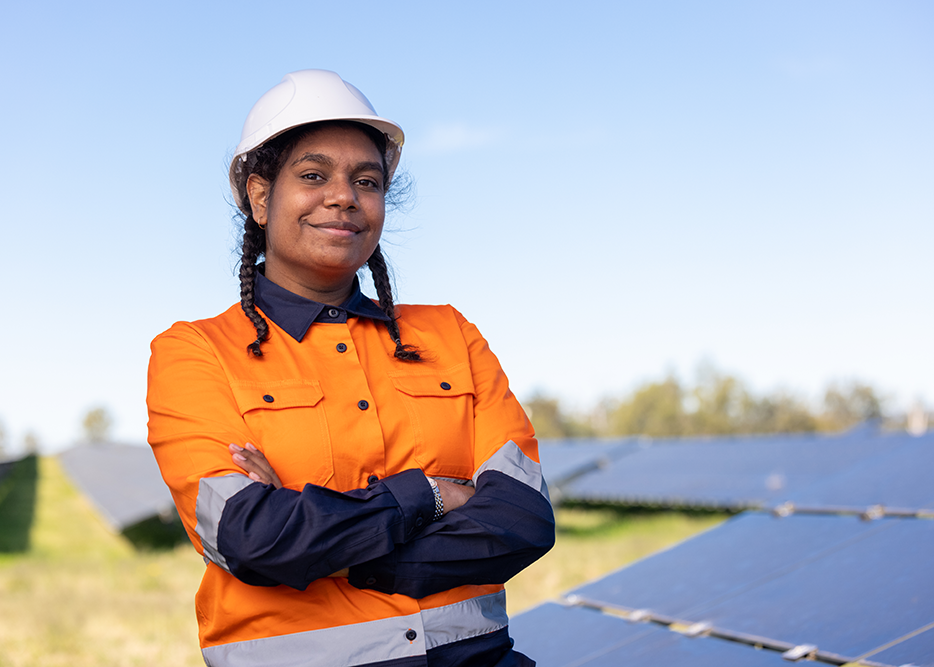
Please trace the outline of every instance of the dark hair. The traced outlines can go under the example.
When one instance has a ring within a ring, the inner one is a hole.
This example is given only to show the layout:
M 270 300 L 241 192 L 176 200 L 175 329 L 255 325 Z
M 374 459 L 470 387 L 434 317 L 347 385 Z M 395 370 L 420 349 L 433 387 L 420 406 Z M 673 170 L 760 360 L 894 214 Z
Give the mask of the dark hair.
M 270 183 L 270 197 L 280 172 L 295 145 L 312 132 L 325 127 L 351 128 L 362 131 L 372 140 L 382 156 L 387 208 L 399 203 L 397 197 L 406 194 L 408 183 L 403 181 L 401 188 L 394 188 L 390 181 L 385 158 L 388 140 L 384 134 L 371 126 L 349 121 L 326 121 L 297 127 L 287 131 L 246 154 L 236 169 L 236 186 L 241 203 L 240 216 L 243 220 L 243 232 L 239 273 L 241 289 L 241 307 L 256 329 L 257 338 L 246 347 L 254 356 L 262 356 L 261 344 L 268 338 L 269 327 L 264 317 L 256 310 L 254 302 L 254 283 L 257 270 L 262 270 L 262 264 L 256 262 L 266 252 L 266 238 L 264 229 L 255 221 L 247 192 L 246 184 L 250 175 L 255 173 Z M 402 343 L 396 318 L 388 267 L 378 244 L 367 262 L 377 293 L 379 306 L 389 319 L 385 325 L 396 347 L 394 357 L 404 361 L 422 361 L 417 348 Z

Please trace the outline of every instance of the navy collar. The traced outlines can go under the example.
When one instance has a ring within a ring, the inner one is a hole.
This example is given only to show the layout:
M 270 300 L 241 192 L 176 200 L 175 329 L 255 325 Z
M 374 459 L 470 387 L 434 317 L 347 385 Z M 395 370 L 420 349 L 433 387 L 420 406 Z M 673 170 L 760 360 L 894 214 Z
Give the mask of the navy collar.
M 361 292 L 358 277 L 354 278 L 353 291 L 347 300 L 339 306 L 331 306 L 308 299 L 293 293 L 272 282 L 261 273 L 257 272 L 254 284 L 255 303 L 266 316 L 300 343 L 313 323 L 346 323 L 348 316 L 362 317 L 383 321 L 389 321 L 389 317 L 371 300 Z

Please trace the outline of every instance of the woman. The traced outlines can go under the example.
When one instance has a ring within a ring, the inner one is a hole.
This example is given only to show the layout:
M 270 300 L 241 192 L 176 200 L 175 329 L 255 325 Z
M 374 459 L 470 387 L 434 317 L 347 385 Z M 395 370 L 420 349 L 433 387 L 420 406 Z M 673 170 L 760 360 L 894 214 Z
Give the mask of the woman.
M 403 142 L 401 127 L 378 116 L 363 94 L 331 71 L 307 70 L 288 75 L 253 106 L 230 169 L 232 190 L 244 219 L 240 303 L 215 318 L 176 325 L 153 341 L 149 375 L 149 440 L 190 537 L 208 566 L 195 602 L 205 663 L 216 666 L 379 665 L 533 665 L 510 647 L 502 584 L 553 546 L 554 522 L 539 468 L 534 434 L 498 363 L 475 327 L 449 306 L 395 306 L 379 244 L 387 194 Z M 379 297 L 379 305 L 361 295 L 356 273 L 367 264 Z

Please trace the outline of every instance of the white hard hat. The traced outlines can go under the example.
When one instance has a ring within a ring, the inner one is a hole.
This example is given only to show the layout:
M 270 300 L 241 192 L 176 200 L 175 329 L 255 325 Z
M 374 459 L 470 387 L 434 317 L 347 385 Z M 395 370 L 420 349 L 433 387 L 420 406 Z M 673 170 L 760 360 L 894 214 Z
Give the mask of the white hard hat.
M 404 137 L 401 127 L 392 121 L 378 116 L 373 106 L 357 88 L 342 79 L 337 73 L 325 70 L 309 69 L 286 74 L 282 81 L 262 96 L 253 107 L 248 115 L 243 128 L 240 142 L 232 159 L 229 173 L 232 192 L 238 207 L 243 208 L 236 186 L 236 177 L 243 156 L 273 138 L 292 128 L 309 123 L 333 120 L 355 121 L 372 126 L 387 136 L 386 163 L 390 180 L 398 164 Z

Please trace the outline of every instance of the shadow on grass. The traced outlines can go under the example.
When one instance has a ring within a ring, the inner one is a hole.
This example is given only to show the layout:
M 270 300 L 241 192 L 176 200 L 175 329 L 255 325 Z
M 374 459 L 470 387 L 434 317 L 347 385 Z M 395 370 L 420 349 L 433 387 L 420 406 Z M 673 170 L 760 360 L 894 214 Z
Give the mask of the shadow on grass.
M 28 551 L 30 532 L 34 520 L 38 479 L 38 456 L 32 455 L 15 462 L 4 464 L 4 468 L 8 468 L 0 479 L 0 553 L 19 553 Z
M 127 528 L 122 531 L 123 536 L 130 541 L 138 551 L 159 551 L 172 550 L 180 544 L 189 542 L 188 536 L 181 521 L 174 512 L 170 517 L 155 516 L 137 523 Z

